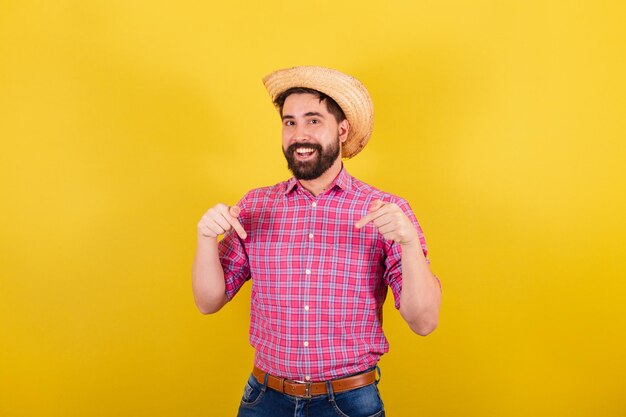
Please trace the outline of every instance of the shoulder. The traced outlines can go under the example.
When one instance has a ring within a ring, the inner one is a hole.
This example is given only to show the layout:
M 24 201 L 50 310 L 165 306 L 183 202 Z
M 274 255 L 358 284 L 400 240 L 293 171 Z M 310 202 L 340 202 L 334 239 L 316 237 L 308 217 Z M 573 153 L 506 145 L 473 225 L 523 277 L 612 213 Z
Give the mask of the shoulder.
M 365 200 L 370 202 L 379 199 L 386 203 L 394 203 L 404 209 L 410 209 L 408 201 L 402 197 L 396 195 L 382 190 L 364 182 L 352 176 L 352 188 L 351 190 L 354 194 L 356 198 Z

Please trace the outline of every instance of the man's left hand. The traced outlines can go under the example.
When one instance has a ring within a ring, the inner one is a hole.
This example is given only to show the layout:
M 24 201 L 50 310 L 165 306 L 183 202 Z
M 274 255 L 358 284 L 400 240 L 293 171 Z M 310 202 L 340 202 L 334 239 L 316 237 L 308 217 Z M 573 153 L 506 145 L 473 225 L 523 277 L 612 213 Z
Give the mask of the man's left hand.
M 404 213 L 399 206 L 394 203 L 386 203 L 378 199 L 371 203 L 367 214 L 358 221 L 355 225 L 356 229 L 360 229 L 370 222 L 373 222 L 385 239 L 394 241 L 404 246 L 419 244 L 419 238 L 416 230 L 410 220 Z

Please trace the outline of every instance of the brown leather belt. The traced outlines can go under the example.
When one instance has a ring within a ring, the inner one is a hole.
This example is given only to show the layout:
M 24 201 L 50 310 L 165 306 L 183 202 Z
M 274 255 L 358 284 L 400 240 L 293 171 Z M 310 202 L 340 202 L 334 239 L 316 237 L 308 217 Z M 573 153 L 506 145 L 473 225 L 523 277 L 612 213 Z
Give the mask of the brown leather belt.
M 267 386 L 279 392 L 294 396 L 309 398 L 313 396 L 327 394 L 327 386 L 326 382 L 297 382 L 283 378 L 280 378 L 272 375 L 268 375 L 267 380 Z M 368 372 L 330 381 L 332 386 L 333 392 L 337 393 L 362 387 L 376 382 L 376 369 Z M 266 373 L 255 366 L 252 373 L 256 379 L 260 384 L 264 384 Z

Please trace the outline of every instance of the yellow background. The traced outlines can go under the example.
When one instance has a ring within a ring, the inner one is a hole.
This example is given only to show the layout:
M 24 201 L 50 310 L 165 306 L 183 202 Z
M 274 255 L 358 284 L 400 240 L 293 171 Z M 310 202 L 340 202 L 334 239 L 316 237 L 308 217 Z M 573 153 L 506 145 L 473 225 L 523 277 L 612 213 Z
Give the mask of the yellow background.
M 376 108 L 376 127 L 368 148 L 345 165 L 354 176 L 409 200 L 426 233 L 433 271 L 443 279 L 444 299 L 439 329 L 425 339 L 412 334 L 388 301 L 385 326 L 392 350 L 382 359 L 382 393 L 389 416 L 626 416 L 625 198 L 626 7 L 623 1 L 457 1 L 167 2 L 109 1 L 0 1 L 0 416 L 234 416 L 254 355 L 247 341 L 250 284 L 219 315 L 203 316 L 194 308 L 190 280 L 197 222 L 206 209 L 218 202 L 233 203 L 252 187 L 273 184 L 290 176 L 280 150 L 280 123 L 260 80 L 274 69 L 304 64 L 331 66 L 358 77 L 370 90 Z

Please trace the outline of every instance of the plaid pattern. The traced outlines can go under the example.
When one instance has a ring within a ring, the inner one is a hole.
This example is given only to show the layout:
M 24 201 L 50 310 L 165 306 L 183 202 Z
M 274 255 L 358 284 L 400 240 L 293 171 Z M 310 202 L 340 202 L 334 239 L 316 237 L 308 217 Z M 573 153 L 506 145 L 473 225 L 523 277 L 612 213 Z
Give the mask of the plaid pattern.
M 377 363 L 381 355 L 389 350 L 389 345 L 382 329 L 382 306 L 390 286 L 398 309 L 402 285 L 400 245 L 385 240 L 372 222 L 358 231 L 353 225 L 367 213 L 370 203 L 376 199 L 397 203 L 417 228 L 424 255 L 428 253 L 423 233 L 408 203 L 399 197 L 383 192 L 352 177 L 343 168 L 332 185 L 316 198 L 303 188 L 295 178 L 277 185 L 253 190 L 247 193 L 238 204 L 241 209 L 239 220 L 249 236 L 242 241 L 235 232 L 228 233 L 219 245 L 220 260 L 224 270 L 227 298 L 231 300 L 248 278 L 252 278 L 250 342 L 255 349 L 255 365 L 268 373 L 294 380 L 323 381 L 366 370 Z

